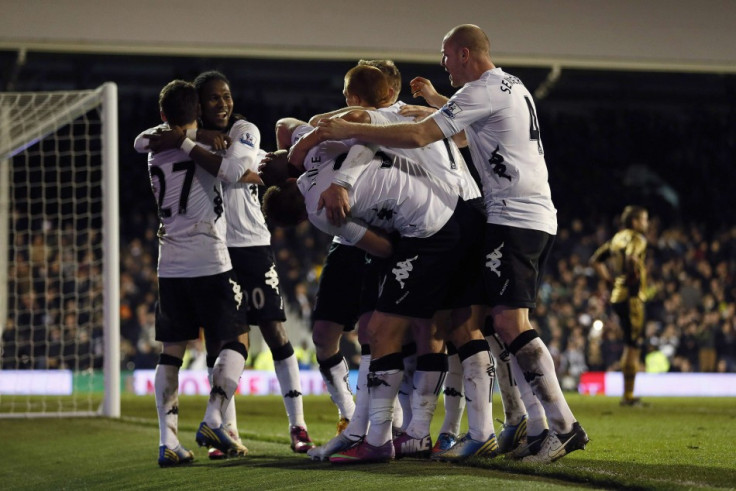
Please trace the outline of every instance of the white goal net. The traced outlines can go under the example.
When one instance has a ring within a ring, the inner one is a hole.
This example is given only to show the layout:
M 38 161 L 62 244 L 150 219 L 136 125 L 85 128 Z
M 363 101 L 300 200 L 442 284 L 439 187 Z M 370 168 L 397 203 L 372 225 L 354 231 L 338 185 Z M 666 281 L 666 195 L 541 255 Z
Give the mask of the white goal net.
M 120 416 L 119 289 L 117 86 L 107 83 L 95 90 L 62 92 L 0 93 L 0 417 L 74 416 L 101 415 L 115 417 Z

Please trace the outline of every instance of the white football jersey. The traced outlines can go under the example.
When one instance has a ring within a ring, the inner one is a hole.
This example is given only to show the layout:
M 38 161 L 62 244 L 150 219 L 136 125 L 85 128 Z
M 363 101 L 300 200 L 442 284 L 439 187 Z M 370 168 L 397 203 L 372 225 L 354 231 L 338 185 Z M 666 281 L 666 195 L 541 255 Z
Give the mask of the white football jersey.
M 470 172 L 464 159 L 457 146 L 451 138 L 446 138 L 423 147 L 413 148 L 393 148 L 381 147 L 379 149 L 403 156 L 418 163 L 427 168 L 430 173 L 453 188 L 464 200 L 479 198 L 481 193 Z M 413 118 L 402 116 L 397 112 L 403 103 L 393 105 L 383 109 L 368 111 L 372 124 L 384 124 L 412 122 Z
M 261 209 L 258 185 L 239 182 L 223 184 L 226 217 L 228 225 L 227 230 L 227 247 L 238 247 L 267 246 L 271 244 L 271 236 Z M 237 120 L 230 129 L 229 133 L 231 144 L 226 153 L 232 158 L 241 160 L 246 169 L 257 172 L 257 168 L 265 153 L 260 148 L 260 132 L 254 124 L 244 120 Z
M 534 101 L 530 93 L 518 78 L 506 73 L 500 67 L 485 72 L 478 80 L 464 84 L 438 112 L 431 116 L 447 138 L 465 129 L 472 159 L 481 179 L 488 223 L 538 230 L 554 235 L 557 231 L 556 210 L 552 202 L 547 171 Z
M 311 149 L 307 156 L 308 161 L 315 164 L 297 180 L 298 186 L 304 196 L 309 220 L 322 231 L 342 238 L 346 244 L 354 244 L 360 240 L 369 226 L 379 228 L 387 232 L 398 232 L 401 236 L 422 238 L 431 236 L 443 227 L 451 217 L 459 199 L 456 193 L 440 183 L 418 164 L 399 156 L 390 156 L 379 151 L 349 191 L 350 218 L 347 224 L 337 227 L 330 224 L 323 210 L 317 211 L 320 195 L 332 182 L 335 173 L 346 156 L 349 145 L 344 142 L 332 142 L 328 145 L 318 145 Z
M 176 149 L 156 153 L 149 153 L 148 166 L 152 189 L 158 205 L 160 224 L 158 235 L 159 241 L 158 275 L 167 278 L 208 276 L 228 271 L 232 268 L 226 244 L 226 224 L 220 180 L 196 164 L 182 150 Z

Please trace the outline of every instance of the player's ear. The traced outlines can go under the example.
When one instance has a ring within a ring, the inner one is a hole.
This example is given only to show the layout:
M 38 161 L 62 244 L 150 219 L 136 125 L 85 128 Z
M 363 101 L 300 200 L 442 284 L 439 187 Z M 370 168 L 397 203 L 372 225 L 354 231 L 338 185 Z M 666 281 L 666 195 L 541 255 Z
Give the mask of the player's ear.
M 166 116 L 162 110 L 160 110 L 160 117 L 163 122 L 167 122 L 167 120 Z

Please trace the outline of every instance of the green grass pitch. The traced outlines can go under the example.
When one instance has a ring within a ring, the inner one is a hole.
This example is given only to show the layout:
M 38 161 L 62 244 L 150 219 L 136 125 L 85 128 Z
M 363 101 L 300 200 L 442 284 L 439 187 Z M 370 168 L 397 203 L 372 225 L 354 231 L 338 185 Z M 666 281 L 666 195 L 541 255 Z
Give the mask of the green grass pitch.
M 585 451 L 575 452 L 553 464 L 542 466 L 518 463 L 501 458 L 473 460 L 462 465 L 405 459 L 383 464 L 340 466 L 309 461 L 306 456 L 292 453 L 289 447 L 288 425 L 281 397 L 237 396 L 236 401 L 242 439 L 251 452 L 246 458 L 209 462 L 205 449 L 195 448 L 194 435 L 205 410 L 205 396 L 183 396 L 180 400 L 180 441 L 195 452 L 195 463 L 177 468 L 160 469 L 157 464 L 158 431 L 154 397 L 124 395 L 121 419 L 0 419 L 0 471 L 2 489 L 255 489 L 334 490 L 533 489 L 736 489 L 736 398 L 649 398 L 650 407 L 622 408 L 614 397 L 567 395 L 573 411 L 592 439 Z M 306 418 L 312 438 L 321 443 L 334 436 L 337 412 L 327 396 L 305 396 L 304 401 Z M 442 418 L 441 400 L 433 422 L 433 437 L 437 434 Z M 499 398 L 493 401 L 495 416 L 503 414 Z

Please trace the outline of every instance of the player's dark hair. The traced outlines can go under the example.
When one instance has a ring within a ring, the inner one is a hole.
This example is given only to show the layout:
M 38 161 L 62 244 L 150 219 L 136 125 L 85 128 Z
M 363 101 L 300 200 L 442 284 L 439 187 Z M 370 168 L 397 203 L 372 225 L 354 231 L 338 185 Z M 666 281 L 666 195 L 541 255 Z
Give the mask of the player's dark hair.
M 357 65 L 349 70 L 345 76 L 345 88 L 346 92 L 359 97 L 371 106 L 376 107 L 382 106 L 390 100 L 389 82 L 383 72 L 379 69 L 375 67 L 367 65 Z
M 306 208 L 303 197 L 296 183 L 296 179 L 292 178 L 281 184 L 269 187 L 264 194 L 263 199 L 262 210 L 265 217 L 268 222 L 273 225 L 283 227 L 290 227 L 295 226 L 303 221 L 307 218 Z
M 392 60 L 366 60 L 360 59 L 357 65 L 366 65 L 375 67 L 382 71 L 388 80 L 390 86 L 394 89 L 396 98 L 401 91 L 402 83 L 401 73 Z
M 638 218 L 647 211 L 644 207 L 636 205 L 629 205 L 624 208 L 621 217 L 621 222 L 625 228 L 633 228 L 633 220 Z
M 216 70 L 211 70 L 200 73 L 194 80 L 193 83 L 201 99 L 203 88 L 211 81 L 221 81 L 229 86 L 231 85 L 229 80 L 223 73 Z M 230 129 L 237 120 L 247 120 L 244 115 L 237 113 L 233 113 L 231 116 L 228 124 L 224 131 L 226 132 L 230 130 Z M 201 127 L 208 127 L 204 123 Z
M 214 70 L 206 71 L 201 73 L 194 79 L 193 84 L 199 93 L 204 86 L 211 81 L 216 80 L 221 81 L 225 83 L 229 86 L 230 82 L 228 78 L 221 72 Z
M 181 80 L 173 80 L 163 87 L 160 93 L 159 100 L 159 106 L 168 123 L 173 126 L 180 126 L 192 123 L 196 120 L 199 101 L 198 93 L 195 88 L 191 83 Z

